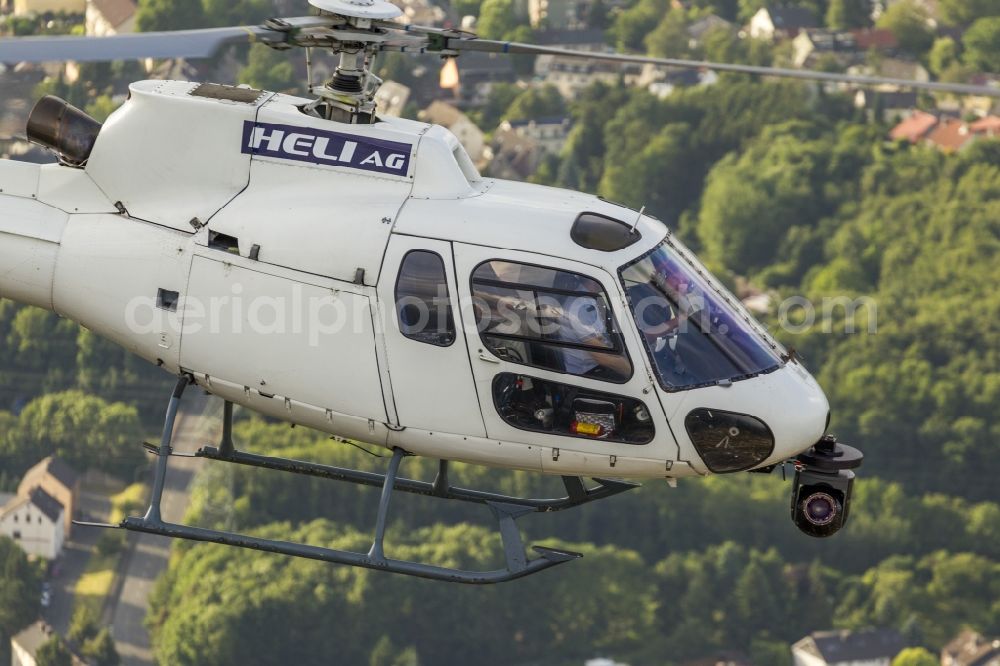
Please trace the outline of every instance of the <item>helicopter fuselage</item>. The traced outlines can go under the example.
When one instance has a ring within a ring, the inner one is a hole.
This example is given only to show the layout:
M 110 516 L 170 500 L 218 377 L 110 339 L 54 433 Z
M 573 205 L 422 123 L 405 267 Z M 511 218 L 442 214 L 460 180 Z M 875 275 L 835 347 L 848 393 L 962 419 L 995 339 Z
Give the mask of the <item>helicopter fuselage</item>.
M 589 195 L 533 185 L 482 178 L 454 135 L 440 127 L 398 119 L 351 126 L 303 114 L 304 100 L 279 94 L 151 80 L 132 85 L 130 99 L 104 124 L 84 168 L 0 161 L 0 296 L 55 311 L 172 373 L 189 373 L 206 391 L 266 415 L 343 437 L 437 458 L 554 474 L 636 478 L 670 478 L 745 470 L 781 462 L 814 445 L 826 431 L 828 402 L 810 373 L 788 356 L 658 220 Z M 581 215 L 601 226 L 623 226 L 621 247 L 580 232 Z M 641 297 L 672 303 L 653 325 L 637 323 Z M 573 309 L 599 313 L 587 324 L 566 320 Z M 676 333 L 677 323 L 697 328 L 690 343 Z

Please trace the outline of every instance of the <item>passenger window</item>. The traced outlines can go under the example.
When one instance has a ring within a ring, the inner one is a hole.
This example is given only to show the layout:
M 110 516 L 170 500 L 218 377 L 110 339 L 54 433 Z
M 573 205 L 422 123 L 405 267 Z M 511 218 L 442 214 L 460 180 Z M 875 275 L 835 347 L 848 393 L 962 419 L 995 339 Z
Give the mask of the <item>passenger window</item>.
M 444 347 L 449 346 L 456 340 L 456 330 L 448 290 L 444 264 L 440 256 L 433 252 L 417 250 L 408 253 L 403 260 L 395 288 L 396 311 L 401 333 L 406 337 L 420 342 Z
M 653 441 L 654 427 L 648 408 L 641 402 L 631 398 L 587 390 L 577 387 L 513 373 L 501 373 L 494 379 L 493 392 L 495 405 L 502 418 L 510 425 L 522 429 L 576 437 L 641 445 Z
M 627 381 L 632 376 L 632 366 L 616 327 L 608 299 L 600 283 L 586 276 L 527 264 L 493 260 L 479 265 L 472 275 L 472 288 L 478 330 L 485 345 L 497 356 L 512 362 L 564 373 L 619 383 Z

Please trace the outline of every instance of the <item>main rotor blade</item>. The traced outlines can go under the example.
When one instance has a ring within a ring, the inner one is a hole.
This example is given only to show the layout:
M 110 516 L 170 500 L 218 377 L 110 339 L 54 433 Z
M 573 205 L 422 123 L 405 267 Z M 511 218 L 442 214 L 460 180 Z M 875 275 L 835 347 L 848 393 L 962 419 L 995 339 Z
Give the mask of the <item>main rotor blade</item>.
M 223 45 L 242 42 L 251 42 L 261 35 L 275 32 L 262 26 L 247 26 L 160 32 L 137 33 L 100 37 L 65 36 L 9 38 L 0 39 L 0 63 L 77 61 L 82 62 L 124 60 L 148 58 L 202 58 L 210 56 Z
M 710 69 L 718 71 L 766 75 L 805 80 L 845 83 L 863 86 L 891 85 L 902 88 L 951 93 L 1000 97 L 1000 89 L 961 83 L 927 82 L 913 80 L 822 72 L 818 71 L 723 63 L 693 60 L 661 58 L 613 53 L 588 52 L 555 47 L 539 46 L 515 42 L 507 42 L 474 38 L 460 38 L 450 37 L 445 40 L 444 51 L 452 51 L 457 53 L 473 51 L 499 53 L 549 55 L 578 58 L 595 61 L 660 65 L 690 69 Z

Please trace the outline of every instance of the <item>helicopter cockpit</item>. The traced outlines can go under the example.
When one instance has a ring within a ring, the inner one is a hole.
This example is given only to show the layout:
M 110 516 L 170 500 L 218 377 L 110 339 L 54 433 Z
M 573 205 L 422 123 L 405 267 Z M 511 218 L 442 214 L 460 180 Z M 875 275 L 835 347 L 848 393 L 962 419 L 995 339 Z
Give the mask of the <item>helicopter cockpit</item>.
M 677 391 L 741 380 L 778 370 L 782 363 L 777 344 L 764 336 L 748 315 L 742 313 L 734 298 L 711 282 L 708 273 L 688 260 L 680 247 L 668 236 L 660 245 L 618 270 L 644 345 L 663 389 L 667 391 Z

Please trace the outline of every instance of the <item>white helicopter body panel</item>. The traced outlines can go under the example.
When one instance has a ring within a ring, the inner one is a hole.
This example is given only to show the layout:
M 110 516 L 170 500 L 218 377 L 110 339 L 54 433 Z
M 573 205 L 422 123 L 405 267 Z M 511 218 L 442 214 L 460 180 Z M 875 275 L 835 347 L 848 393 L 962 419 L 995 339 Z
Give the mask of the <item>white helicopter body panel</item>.
M 393 118 L 370 125 L 347 125 L 315 118 L 299 110 L 308 100 L 262 92 L 249 102 L 196 95 L 197 84 L 159 81 L 133 84 L 130 100 L 110 118 L 101 131 L 86 169 L 0 162 L 0 295 L 54 310 L 173 373 L 188 372 L 209 392 L 265 414 L 334 434 L 433 457 L 564 475 L 660 478 L 710 473 L 682 424 L 691 408 L 722 409 L 761 417 L 775 434 L 774 451 L 760 466 L 780 461 L 816 443 L 825 430 L 826 398 L 809 374 L 792 362 L 752 379 L 676 392 L 661 388 L 633 320 L 618 269 L 657 247 L 669 233 L 661 222 L 586 194 L 481 178 L 455 137 L 443 128 Z M 469 276 L 491 259 L 543 267 L 587 277 L 604 289 L 633 371 L 626 381 L 614 383 L 528 366 L 491 354 L 477 330 Z M 655 438 L 643 445 L 519 429 L 500 416 L 494 403 L 493 390 L 500 373 L 523 375 L 642 402 L 655 429 Z M 449 345 L 426 344 L 401 333 L 394 293 L 402 261 L 415 250 L 441 258 L 458 335 Z M 585 211 L 633 225 L 641 240 L 623 249 L 608 252 L 582 247 L 569 239 L 574 222 Z

